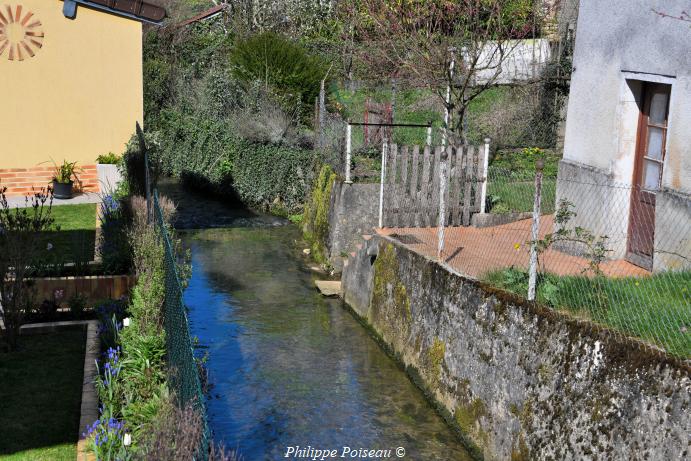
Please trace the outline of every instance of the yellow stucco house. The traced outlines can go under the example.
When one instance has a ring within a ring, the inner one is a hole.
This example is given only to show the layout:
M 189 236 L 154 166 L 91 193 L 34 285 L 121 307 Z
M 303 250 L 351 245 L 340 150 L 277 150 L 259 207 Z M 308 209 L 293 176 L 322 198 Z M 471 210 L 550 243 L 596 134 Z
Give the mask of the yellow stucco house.
M 165 10 L 147 1 L 134 0 L 0 0 L 0 85 L 3 89 L 0 107 L 0 185 L 8 188 L 8 195 L 26 194 L 36 187 L 45 187 L 52 179 L 52 159 L 59 163 L 64 160 L 77 161 L 83 170 L 79 178 L 83 191 L 99 191 L 95 159 L 101 154 L 123 151 L 135 128 L 135 122 L 143 122 L 142 22 L 161 22 L 165 16 Z

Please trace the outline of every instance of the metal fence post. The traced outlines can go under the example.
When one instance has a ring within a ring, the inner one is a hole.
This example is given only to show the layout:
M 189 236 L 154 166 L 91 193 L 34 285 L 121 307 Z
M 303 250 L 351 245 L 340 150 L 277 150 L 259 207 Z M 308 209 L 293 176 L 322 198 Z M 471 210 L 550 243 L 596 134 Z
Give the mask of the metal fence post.
M 483 181 L 481 187 L 481 192 L 480 213 L 484 214 L 486 211 L 486 198 L 487 194 L 488 172 L 489 157 L 490 145 L 490 138 L 485 138 L 484 141 L 485 143 L 484 148 L 485 148 L 483 164 Z
M 445 232 L 446 208 L 446 203 L 445 199 L 446 191 L 447 163 L 448 154 L 446 148 L 441 152 L 441 156 L 439 166 L 439 211 L 438 234 L 438 240 L 437 257 L 439 261 L 442 261 L 442 255 L 444 246 Z M 448 148 L 450 151 L 451 147 Z
M 352 126 L 349 120 L 348 122 L 346 132 L 346 149 L 345 172 L 345 183 L 352 184 L 351 175 L 351 166 L 352 144 Z
M 539 237 L 539 233 L 541 206 L 541 198 L 544 161 L 540 158 L 536 163 L 534 206 L 532 219 L 531 242 L 529 276 L 528 301 L 534 301 L 536 297 L 537 271 L 538 260 L 537 247 L 537 241 Z
M 383 229 L 383 216 L 384 194 L 384 185 L 386 177 L 386 171 L 388 152 L 388 142 L 386 138 L 384 138 L 382 148 L 381 172 L 380 183 L 379 209 L 378 222 L 378 227 Z
M 148 156 L 148 148 L 147 150 L 144 134 L 139 123 L 140 122 L 136 122 L 136 131 L 140 147 L 140 151 L 144 158 L 145 182 L 144 186 L 145 188 L 145 192 L 147 208 L 147 224 L 151 224 L 152 214 L 151 197 L 150 176 Z

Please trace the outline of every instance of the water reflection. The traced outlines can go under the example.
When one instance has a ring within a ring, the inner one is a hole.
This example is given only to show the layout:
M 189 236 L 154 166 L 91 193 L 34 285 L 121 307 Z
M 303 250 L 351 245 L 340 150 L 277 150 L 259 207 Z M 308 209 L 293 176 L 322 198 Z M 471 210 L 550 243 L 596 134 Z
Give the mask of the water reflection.
M 300 237 L 296 227 L 285 226 L 269 228 L 233 228 L 186 232 L 183 238 L 192 251 L 193 275 L 184 297 L 189 308 L 193 334 L 199 337 L 201 345 L 208 348 L 210 377 L 214 386 L 209 404 L 210 421 L 216 439 L 239 451 L 245 460 L 282 459 L 288 446 L 343 449 L 342 447 L 385 449 L 405 447 L 408 460 L 463 460 L 470 459 L 452 433 L 399 368 L 385 355 L 360 324 L 336 301 L 322 299 L 314 289 L 310 273 L 305 269 L 295 242 Z

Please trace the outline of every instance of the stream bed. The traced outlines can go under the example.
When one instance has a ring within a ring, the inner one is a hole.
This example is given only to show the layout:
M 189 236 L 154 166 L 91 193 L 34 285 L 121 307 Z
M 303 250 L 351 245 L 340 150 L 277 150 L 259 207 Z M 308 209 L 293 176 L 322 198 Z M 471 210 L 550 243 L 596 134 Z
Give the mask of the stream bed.
M 279 224 L 263 218 L 244 219 L 240 227 L 188 230 L 181 234 L 186 247 L 191 250 L 193 272 L 185 296 L 193 336 L 199 337 L 199 354 L 209 353 L 207 365 L 212 386 L 208 403 L 210 425 L 215 439 L 240 455 L 244 461 L 285 459 L 291 447 L 338 450 L 338 457 L 348 448 L 347 459 L 377 459 L 364 456 L 353 456 L 358 449 L 391 450 L 390 459 L 396 459 L 402 446 L 407 460 L 471 460 L 457 438 L 396 363 L 387 356 L 359 322 L 337 300 L 322 298 L 314 288 L 314 275 L 308 270 L 299 245 L 300 233 L 296 226 Z

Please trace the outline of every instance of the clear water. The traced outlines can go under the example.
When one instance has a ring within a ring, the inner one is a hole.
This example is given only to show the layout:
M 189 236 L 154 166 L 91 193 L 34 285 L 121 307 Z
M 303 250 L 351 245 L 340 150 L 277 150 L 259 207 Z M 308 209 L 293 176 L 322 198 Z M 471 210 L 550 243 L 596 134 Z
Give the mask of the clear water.
M 470 458 L 455 436 L 407 377 L 338 301 L 323 299 L 314 288 L 313 280 L 297 244 L 299 233 L 294 226 L 264 227 L 215 229 L 185 232 L 182 237 L 192 253 L 193 274 L 185 294 L 193 335 L 198 336 L 201 346 L 209 351 L 208 367 L 213 388 L 208 404 L 210 423 L 215 439 L 238 451 L 244 461 L 284 459 L 288 446 L 339 449 L 339 457 L 344 447 L 393 450 L 391 458 L 396 459 L 395 448 L 404 447 L 407 460 L 466 460 Z

